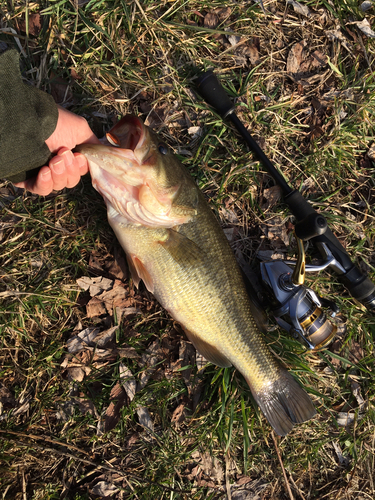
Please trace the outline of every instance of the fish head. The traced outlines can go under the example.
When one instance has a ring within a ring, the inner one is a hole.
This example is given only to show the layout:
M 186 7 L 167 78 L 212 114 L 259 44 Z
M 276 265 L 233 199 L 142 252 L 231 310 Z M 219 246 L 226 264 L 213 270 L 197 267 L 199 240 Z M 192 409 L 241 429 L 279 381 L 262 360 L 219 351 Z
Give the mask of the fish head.
M 127 218 L 129 222 L 155 227 L 171 227 L 188 221 L 196 212 L 192 204 L 197 203 L 197 196 L 191 181 L 184 171 L 180 163 L 168 146 L 137 117 L 130 115 L 126 115 L 106 134 L 106 138 L 101 145 L 95 144 L 82 144 L 75 149 L 83 154 L 87 158 L 94 188 L 102 195 L 106 203 Z

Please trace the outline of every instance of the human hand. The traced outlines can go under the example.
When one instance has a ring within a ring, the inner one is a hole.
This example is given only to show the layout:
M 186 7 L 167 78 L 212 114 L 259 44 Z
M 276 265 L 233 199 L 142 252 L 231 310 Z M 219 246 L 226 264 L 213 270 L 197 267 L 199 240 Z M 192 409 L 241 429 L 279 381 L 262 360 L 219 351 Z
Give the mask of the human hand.
M 34 178 L 15 184 L 18 187 L 24 188 L 34 193 L 44 196 L 48 195 L 53 190 L 60 190 L 66 187 L 70 188 L 78 184 L 80 177 L 88 172 L 88 164 L 86 158 L 80 153 L 72 153 L 72 151 L 78 144 L 85 143 L 101 143 L 91 130 L 87 122 L 84 118 L 58 106 L 59 115 L 56 127 L 53 133 L 45 142 L 52 153 L 57 153 L 49 162 L 48 166 L 44 166 L 39 170 L 38 175 Z

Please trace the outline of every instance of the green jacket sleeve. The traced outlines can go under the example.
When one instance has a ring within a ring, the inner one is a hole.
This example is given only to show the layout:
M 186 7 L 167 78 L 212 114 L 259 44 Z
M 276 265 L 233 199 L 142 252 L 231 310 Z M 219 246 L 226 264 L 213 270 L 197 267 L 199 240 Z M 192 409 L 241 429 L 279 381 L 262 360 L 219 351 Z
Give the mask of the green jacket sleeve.
M 49 160 L 50 152 L 44 141 L 55 131 L 58 117 L 58 108 L 52 97 L 36 88 L 23 83 L 19 66 L 19 56 L 15 49 L 7 51 L 0 55 L 0 178 L 5 178 L 14 182 L 18 182 L 36 175 L 37 169 Z

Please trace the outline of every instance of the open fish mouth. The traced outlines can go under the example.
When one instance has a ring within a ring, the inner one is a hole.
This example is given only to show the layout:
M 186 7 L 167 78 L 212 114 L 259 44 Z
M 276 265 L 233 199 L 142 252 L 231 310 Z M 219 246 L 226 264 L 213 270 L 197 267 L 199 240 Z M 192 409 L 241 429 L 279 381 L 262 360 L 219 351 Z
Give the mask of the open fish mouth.
M 172 193 L 159 191 L 154 181 L 154 171 L 156 167 L 158 151 L 150 137 L 150 133 L 139 118 L 128 114 L 120 120 L 107 134 L 101 145 L 95 144 L 82 144 L 75 149 L 85 155 L 88 161 L 93 186 L 103 197 L 107 205 L 126 218 L 129 224 L 139 224 L 149 227 L 159 227 L 170 228 L 187 220 L 186 214 L 170 216 L 173 199 L 173 188 Z
M 127 115 L 110 130 L 106 135 L 106 140 L 110 145 L 124 149 L 132 150 L 134 153 L 136 149 L 141 149 L 146 139 L 146 129 L 142 122 L 138 117 L 131 115 Z

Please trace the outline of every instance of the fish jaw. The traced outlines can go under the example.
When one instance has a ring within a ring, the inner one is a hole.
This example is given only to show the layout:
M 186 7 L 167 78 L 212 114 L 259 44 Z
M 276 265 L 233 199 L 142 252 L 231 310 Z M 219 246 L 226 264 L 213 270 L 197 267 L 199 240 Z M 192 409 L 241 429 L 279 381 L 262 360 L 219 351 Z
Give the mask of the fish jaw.
M 142 224 L 148 227 L 165 227 L 170 228 L 188 222 L 195 213 L 195 209 L 173 206 L 180 189 L 178 181 L 171 184 L 160 174 L 160 170 L 164 173 L 160 165 L 160 155 L 149 131 L 138 118 L 130 116 L 122 119 L 108 134 L 110 141 L 119 146 L 111 146 L 107 140 L 105 145 L 83 144 L 75 149 L 85 155 L 88 161 L 93 186 L 103 197 L 107 205 L 113 207 L 119 213 L 127 218 L 129 223 Z

